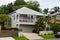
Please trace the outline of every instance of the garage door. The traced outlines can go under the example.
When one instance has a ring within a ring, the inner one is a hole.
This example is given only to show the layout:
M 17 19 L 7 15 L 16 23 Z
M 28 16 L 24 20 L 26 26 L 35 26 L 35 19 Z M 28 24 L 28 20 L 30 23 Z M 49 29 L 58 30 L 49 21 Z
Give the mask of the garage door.
M 35 26 L 27 25 L 20 25 L 20 27 L 22 30 L 22 32 L 32 32 L 34 30 Z

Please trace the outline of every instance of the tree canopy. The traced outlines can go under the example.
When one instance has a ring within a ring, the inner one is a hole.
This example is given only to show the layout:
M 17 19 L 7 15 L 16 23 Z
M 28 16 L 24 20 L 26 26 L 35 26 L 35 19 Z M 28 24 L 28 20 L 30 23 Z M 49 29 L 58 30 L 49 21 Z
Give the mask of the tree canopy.
M 7 24 L 9 20 L 9 16 L 6 14 L 0 14 L 0 25 L 3 26 L 5 25 L 3 24 Z
M 4 5 L 0 6 L 0 14 L 8 14 L 20 8 L 24 7 L 24 6 L 36 11 L 41 12 L 41 8 L 39 8 L 40 6 L 38 2 L 37 1 L 33 1 L 32 3 L 32 1 L 26 2 L 23 0 L 17 0 L 13 3 L 15 4 L 11 3 L 7 4 L 9 5 Z
M 27 7 L 39 12 L 43 12 L 41 10 L 43 9 L 39 8 L 40 6 L 38 2 L 36 1 L 30 1 L 28 2 L 27 3 Z
M 49 9 L 47 8 L 46 8 L 42 11 L 46 14 L 47 14 Z
M 23 0 L 16 0 L 14 3 L 15 6 L 23 5 L 27 3 Z
M 41 12 L 41 13 L 44 12 L 45 14 L 49 12 L 49 10 L 48 12 L 49 8 L 45 8 L 42 12 L 42 8 L 41 10 L 40 5 L 38 2 L 39 1 L 31 1 L 31 0 L 27 2 L 23 0 L 17 0 L 13 3 L 9 3 L 8 5 L 4 5 L 0 6 L 0 14 L 8 14 L 20 8 L 24 7 L 24 6 L 36 11 Z M 50 11 L 51 14 L 56 12 L 59 11 L 60 7 L 56 7 L 58 6 L 55 7 L 50 10 L 54 10 L 55 11 Z

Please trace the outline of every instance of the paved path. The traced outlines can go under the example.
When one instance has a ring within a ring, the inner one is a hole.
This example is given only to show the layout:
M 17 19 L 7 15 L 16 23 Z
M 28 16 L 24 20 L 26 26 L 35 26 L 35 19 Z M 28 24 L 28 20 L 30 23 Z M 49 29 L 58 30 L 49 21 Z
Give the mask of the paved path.
M 1 37 L 0 40 L 14 40 L 14 38 L 10 37 Z
M 42 39 L 43 39 L 43 38 L 39 36 L 35 33 L 23 33 L 24 36 L 30 40 Z

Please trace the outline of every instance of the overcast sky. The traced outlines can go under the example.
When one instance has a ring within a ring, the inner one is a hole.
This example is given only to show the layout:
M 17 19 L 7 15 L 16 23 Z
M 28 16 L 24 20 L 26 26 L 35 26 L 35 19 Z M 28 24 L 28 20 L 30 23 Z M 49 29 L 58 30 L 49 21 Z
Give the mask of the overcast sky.
M 60 0 L 36 0 L 39 2 L 40 6 L 42 9 L 46 8 L 50 8 L 50 9 L 54 7 L 55 6 L 60 6 Z M 3 5 L 10 3 L 10 2 L 14 2 L 16 0 L 0 0 L 0 5 L 2 5 L 5 4 Z M 28 1 L 30 0 L 26 0 L 24 1 Z

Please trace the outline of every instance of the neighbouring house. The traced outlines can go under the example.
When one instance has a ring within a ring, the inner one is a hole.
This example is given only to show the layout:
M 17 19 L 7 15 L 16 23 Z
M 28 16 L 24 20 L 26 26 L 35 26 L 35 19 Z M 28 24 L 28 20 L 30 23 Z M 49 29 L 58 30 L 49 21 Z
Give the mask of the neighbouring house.
M 52 15 L 51 19 L 51 23 L 55 23 L 60 24 L 60 12 L 56 12 L 56 13 L 50 15 Z
M 26 7 L 23 7 L 9 14 L 9 16 L 11 20 L 11 25 L 12 27 L 16 27 L 20 29 L 22 29 L 23 32 L 32 32 L 33 31 L 35 27 L 35 23 L 37 20 L 37 18 L 43 16 L 43 13 L 39 13 L 39 12 L 33 10 Z

